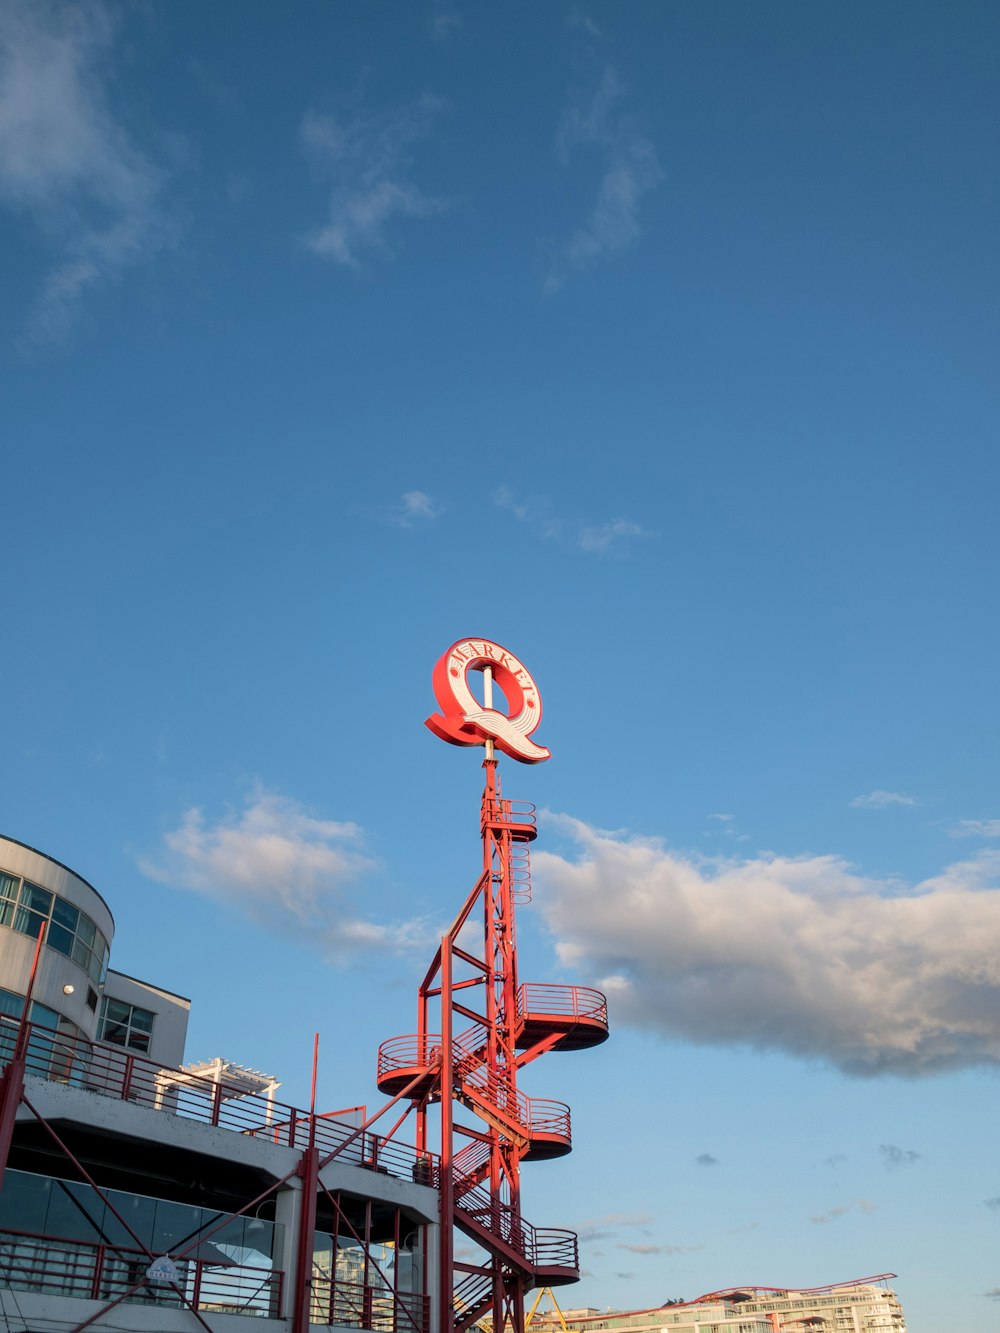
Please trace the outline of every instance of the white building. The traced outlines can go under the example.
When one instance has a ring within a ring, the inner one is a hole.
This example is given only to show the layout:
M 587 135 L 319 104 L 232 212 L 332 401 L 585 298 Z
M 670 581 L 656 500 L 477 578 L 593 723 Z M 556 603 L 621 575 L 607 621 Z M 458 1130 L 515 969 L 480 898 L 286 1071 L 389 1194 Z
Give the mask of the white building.
M 1 1086 L 16 1112 L 0 1195 L 0 1333 L 79 1329 L 85 1322 L 95 1332 L 142 1328 L 164 1333 L 203 1327 L 225 1330 L 338 1326 L 424 1333 L 436 1327 L 438 1200 L 434 1155 L 360 1130 L 359 1115 L 318 1116 L 314 1136 L 318 1170 L 314 1225 L 302 1183 L 310 1178 L 309 1115 L 278 1100 L 276 1079 L 221 1059 L 185 1066 L 184 1048 L 190 1001 L 165 988 L 109 967 L 115 925 L 110 908 L 94 887 L 57 861 L 11 839 L 0 838 L 0 1065 L 11 1068 L 39 932 L 45 930 L 32 1000 L 23 1097 L 8 1076 Z
M 903 1311 L 895 1292 L 887 1284 L 896 1275 L 889 1273 L 811 1289 L 740 1287 L 714 1292 L 690 1302 L 677 1301 L 655 1308 L 626 1311 L 583 1309 L 536 1315 L 531 1328 L 539 1333 L 556 1333 L 566 1326 L 581 1333 L 907 1333 Z

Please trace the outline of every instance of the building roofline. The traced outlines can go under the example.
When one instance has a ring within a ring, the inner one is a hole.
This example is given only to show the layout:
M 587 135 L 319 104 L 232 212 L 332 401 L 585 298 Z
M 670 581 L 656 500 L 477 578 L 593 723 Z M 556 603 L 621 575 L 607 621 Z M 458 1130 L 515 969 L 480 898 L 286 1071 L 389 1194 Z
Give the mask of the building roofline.
M 6 834 L 0 834 L 0 838 L 23 848 L 60 867 L 72 875 L 94 893 L 106 908 L 114 924 L 116 924 L 113 912 L 103 895 L 87 880 L 80 874 L 51 855 Z
M 172 991 L 167 988 L 133 976 L 115 968 L 108 967 L 108 975 L 112 973 L 143 986 L 159 991 L 167 995 L 185 1002 L 190 1005 L 192 1002 L 191 998 Z

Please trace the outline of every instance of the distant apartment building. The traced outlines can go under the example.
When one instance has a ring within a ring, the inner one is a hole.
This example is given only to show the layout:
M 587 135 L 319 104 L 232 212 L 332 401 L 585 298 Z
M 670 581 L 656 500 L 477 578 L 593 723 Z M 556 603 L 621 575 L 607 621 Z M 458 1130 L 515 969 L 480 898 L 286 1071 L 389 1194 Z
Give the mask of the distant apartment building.
M 716 1291 L 689 1302 L 674 1302 L 652 1309 L 625 1311 L 579 1309 L 562 1311 L 567 1326 L 582 1333 L 602 1333 L 606 1330 L 634 1333 L 837 1333 L 907 1333 L 901 1304 L 888 1283 L 896 1274 L 883 1275 L 810 1289 L 742 1287 Z M 563 1325 L 557 1313 L 536 1314 L 531 1327 L 539 1333 L 561 1333 Z

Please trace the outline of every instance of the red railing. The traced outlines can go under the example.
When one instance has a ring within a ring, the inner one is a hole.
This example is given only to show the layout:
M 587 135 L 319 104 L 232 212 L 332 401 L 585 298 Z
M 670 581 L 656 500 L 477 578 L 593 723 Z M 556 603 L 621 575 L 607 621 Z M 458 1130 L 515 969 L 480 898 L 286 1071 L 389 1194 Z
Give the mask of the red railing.
M 536 827 L 537 823 L 536 807 L 533 803 L 500 799 L 487 802 L 484 808 L 485 821 L 490 823 L 520 826 Z
M 378 1333 L 429 1333 L 430 1301 L 428 1296 L 406 1292 L 395 1292 L 387 1285 L 355 1283 L 319 1274 L 314 1269 L 311 1285 L 310 1323 L 374 1330 Z
M 513 1213 L 509 1206 L 493 1198 L 486 1190 L 476 1187 L 456 1195 L 454 1200 L 457 1212 L 500 1241 L 509 1249 L 524 1258 L 527 1267 L 532 1270 L 555 1268 L 577 1271 L 579 1266 L 577 1234 L 571 1231 L 547 1228 L 538 1228 Z
M 169 1285 L 150 1282 L 144 1277 L 151 1260 L 142 1250 L 4 1230 L 0 1234 L 0 1272 L 4 1284 L 14 1289 L 104 1301 L 122 1298 L 131 1302 L 177 1307 L 183 1304 L 180 1294 Z M 240 1263 L 224 1267 L 207 1260 L 176 1259 L 177 1288 L 196 1309 L 220 1313 L 235 1313 L 272 1318 L 280 1316 L 283 1274 L 278 1270 L 258 1268 Z M 127 1295 L 139 1283 L 137 1290 Z
M 517 1014 L 522 1017 L 526 1014 L 535 1014 L 547 1016 L 571 1016 L 576 1019 L 584 1019 L 608 1025 L 607 1001 L 605 995 L 598 990 L 581 986 L 534 983 L 524 983 L 519 987 L 517 995 Z
M 207 1077 L 167 1068 L 118 1047 L 59 1036 L 50 1030 L 31 1024 L 27 1050 L 27 1073 L 221 1128 L 302 1150 L 308 1143 L 310 1113 Z M 339 1160 L 402 1179 L 423 1181 L 434 1155 L 366 1131 L 358 1135 L 356 1126 L 321 1115 L 316 1117 L 316 1143 L 322 1157 L 340 1148 Z M 7 1063 L 13 1052 L 18 1022 L 0 1016 L 0 1068 Z
M 563 1103 L 546 1099 L 530 1098 L 518 1089 L 511 1090 L 501 1078 L 489 1071 L 485 1058 L 486 1046 L 486 1029 L 477 1023 L 453 1038 L 453 1065 L 457 1084 L 473 1096 L 478 1096 L 524 1129 L 526 1135 L 539 1134 L 556 1135 L 569 1139 L 571 1135 L 570 1108 Z M 440 1064 L 441 1038 L 439 1034 L 410 1034 L 389 1039 L 381 1044 L 378 1054 L 378 1080 L 401 1070 L 428 1069 Z

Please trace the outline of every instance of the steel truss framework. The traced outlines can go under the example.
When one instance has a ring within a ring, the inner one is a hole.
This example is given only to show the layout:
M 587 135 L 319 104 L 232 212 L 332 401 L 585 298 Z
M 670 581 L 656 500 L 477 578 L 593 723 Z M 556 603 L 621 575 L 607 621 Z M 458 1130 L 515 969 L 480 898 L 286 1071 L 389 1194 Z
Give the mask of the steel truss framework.
M 384 1092 L 399 1092 L 405 1081 L 418 1080 L 409 1094 L 417 1111 L 417 1148 L 428 1150 L 434 1133 L 428 1113 L 435 1107 L 440 1120 L 441 1272 L 441 1333 L 460 1333 L 490 1318 L 495 1333 L 525 1333 L 525 1292 L 579 1280 L 577 1237 L 572 1231 L 534 1227 L 521 1213 L 521 1163 L 561 1156 L 571 1149 L 570 1111 L 563 1103 L 527 1097 L 518 1087 L 518 1070 L 548 1051 L 592 1047 L 608 1037 L 606 997 L 585 987 L 520 984 L 518 976 L 515 907 L 531 898 L 528 846 L 537 833 L 534 807 L 501 798 L 496 759 L 488 742 L 481 810 L 482 872 L 436 952 L 418 991 L 418 1032 L 386 1041 L 379 1050 L 379 1088 Z M 455 1260 L 454 1230 L 473 1240 L 486 1256 L 482 1263 Z M 470 1123 L 462 1113 L 471 1113 L 479 1123 Z

